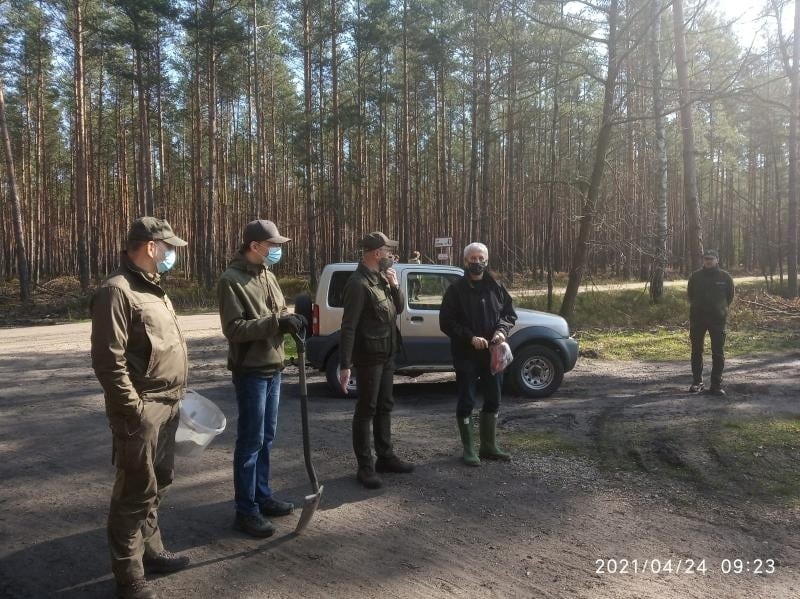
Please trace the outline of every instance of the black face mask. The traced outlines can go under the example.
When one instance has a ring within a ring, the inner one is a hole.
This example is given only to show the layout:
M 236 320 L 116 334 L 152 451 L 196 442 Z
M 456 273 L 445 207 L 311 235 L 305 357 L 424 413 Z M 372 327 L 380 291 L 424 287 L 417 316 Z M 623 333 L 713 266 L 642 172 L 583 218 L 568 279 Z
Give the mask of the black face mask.
M 393 264 L 393 262 L 389 257 L 384 257 L 379 259 L 378 266 L 379 270 L 383 272 L 387 271 Z
M 486 264 L 478 262 L 469 263 L 467 269 L 470 274 L 474 275 L 478 275 L 483 274 L 486 269 Z

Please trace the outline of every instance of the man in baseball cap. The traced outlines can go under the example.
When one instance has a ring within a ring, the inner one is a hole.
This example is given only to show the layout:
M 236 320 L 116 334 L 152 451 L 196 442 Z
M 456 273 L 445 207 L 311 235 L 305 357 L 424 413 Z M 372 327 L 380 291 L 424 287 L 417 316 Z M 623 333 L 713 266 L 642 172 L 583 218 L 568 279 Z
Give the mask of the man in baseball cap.
M 125 599 L 152 599 L 158 596 L 145 578 L 145 574 L 174 572 L 189 566 L 189 558 L 165 550 L 158 522 L 158 511 L 173 480 L 175 434 L 179 421 L 179 404 L 186 391 L 188 368 L 187 348 L 170 301 L 161 285 L 162 275 L 176 264 L 176 247 L 188 245 L 176 235 L 167 221 L 149 216 L 136 219 L 130 228 L 120 267 L 98 288 L 91 301 L 92 328 L 91 339 L 92 366 L 104 391 L 105 407 L 113 437 L 113 462 L 117 469 L 107 523 L 108 540 L 113 574 L 116 581 L 116 596 Z M 154 330 L 158 343 L 152 343 Z
M 274 526 L 267 518 L 289 515 L 293 510 L 292 503 L 274 498 L 270 484 L 270 452 L 277 428 L 281 378 L 285 358 L 283 342 L 284 335 L 298 332 L 308 326 L 304 317 L 289 313 L 281 288 L 271 269 L 282 258 L 282 245 L 290 240 L 280 234 L 274 222 L 267 220 L 253 220 L 246 225 L 243 232 L 243 244 L 219 280 L 218 288 L 219 310 L 222 330 L 229 343 L 228 368 L 231 372 L 238 406 L 237 435 L 234 454 L 234 495 L 235 511 L 234 528 L 255 537 L 270 537 L 274 532 Z
M 405 302 L 390 255 L 399 244 L 381 232 L 371 232 L 361 239 L 362 258 L 355 272 L 349 277 L 344 290 L 340 346 L 340 384 L 346 394 L 352 368 L 356 370 L 358 382 L 358 396 L 352 424 L 352 440 L 358 468 L 356 478 L 366 489 L 376 489 L 382 486 L 382 480 L 378 473 L 408 473 L 414 470 L 414 465 L 401 459 L 394 453 L 391 432 L 391 414 L 393 407 L 393 384 L 394 360 L 399 350 L 400 338 L 396 323 L 396 315 L 402 312 Z M 377 456 L 374 464 L 371 446 L 372 438 Z

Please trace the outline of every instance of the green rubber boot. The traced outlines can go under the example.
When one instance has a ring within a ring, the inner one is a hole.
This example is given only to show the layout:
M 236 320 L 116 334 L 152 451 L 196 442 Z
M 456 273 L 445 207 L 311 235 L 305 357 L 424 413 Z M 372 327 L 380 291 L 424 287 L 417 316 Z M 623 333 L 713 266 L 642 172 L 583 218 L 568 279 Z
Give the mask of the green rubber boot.
M 479 454 L 480 458 L 493 460 L 510 461 L 511 455 L 503 451 L 496 445 L 496 437 L 497 413 L 488 413 L 480 412 L 480 445 Z
M 473 466 L 480 466 L 480 460 L 476 454 L 473 443 L 472 416 L 465 418 L 457 418 L 458 427 L 463 447 L 463 460 L 466 465 Z

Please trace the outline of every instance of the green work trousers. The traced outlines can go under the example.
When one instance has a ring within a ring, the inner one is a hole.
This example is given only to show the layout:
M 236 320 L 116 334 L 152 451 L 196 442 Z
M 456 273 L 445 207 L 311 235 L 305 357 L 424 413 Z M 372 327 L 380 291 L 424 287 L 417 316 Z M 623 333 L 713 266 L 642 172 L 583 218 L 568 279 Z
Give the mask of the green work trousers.
M 175 436 L 179 421 L 179 401 L 144 401 L 144 407 L 140 422 L 132 422 L 130 418 L 112 415 L 109 419 L 113 434 L 113 461 L 117 468 L 108 517 L 107 528 L 113 575 L 119 583 L 125 584 L 144 576 L 142 560 L 145 551 L 150 555 L 164 551 L 158 521 L 158 508 L 173 480 Z

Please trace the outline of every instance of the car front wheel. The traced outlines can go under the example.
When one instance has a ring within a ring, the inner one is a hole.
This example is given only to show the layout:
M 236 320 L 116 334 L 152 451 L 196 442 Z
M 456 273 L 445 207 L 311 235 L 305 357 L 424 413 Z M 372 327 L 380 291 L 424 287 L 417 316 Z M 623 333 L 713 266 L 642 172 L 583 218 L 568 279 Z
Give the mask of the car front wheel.
M 340 359 L 339 352 L 337 348 L 330 356 L 326 364 L 326 378 L 329 389 L 334 396 L 339 397 L 344 397 L 345 395 L 342 391 L 339 381 L 340 366 L 339 368 Z M 351 375 L 347 388 L 348 390 L 347 397 L 357 397 L 357 386 L 356 379 L 351 369 Z
M 513 361 L 509 370 L 511 381 L 516 390 L 523 395 L 533 398 L 543 398 L 552 395 L 559 387 L 563 379 L 564 373 L 563 363 L 557 353 L 548 347 L 537 345 L 528 345 L 518 349 Z

